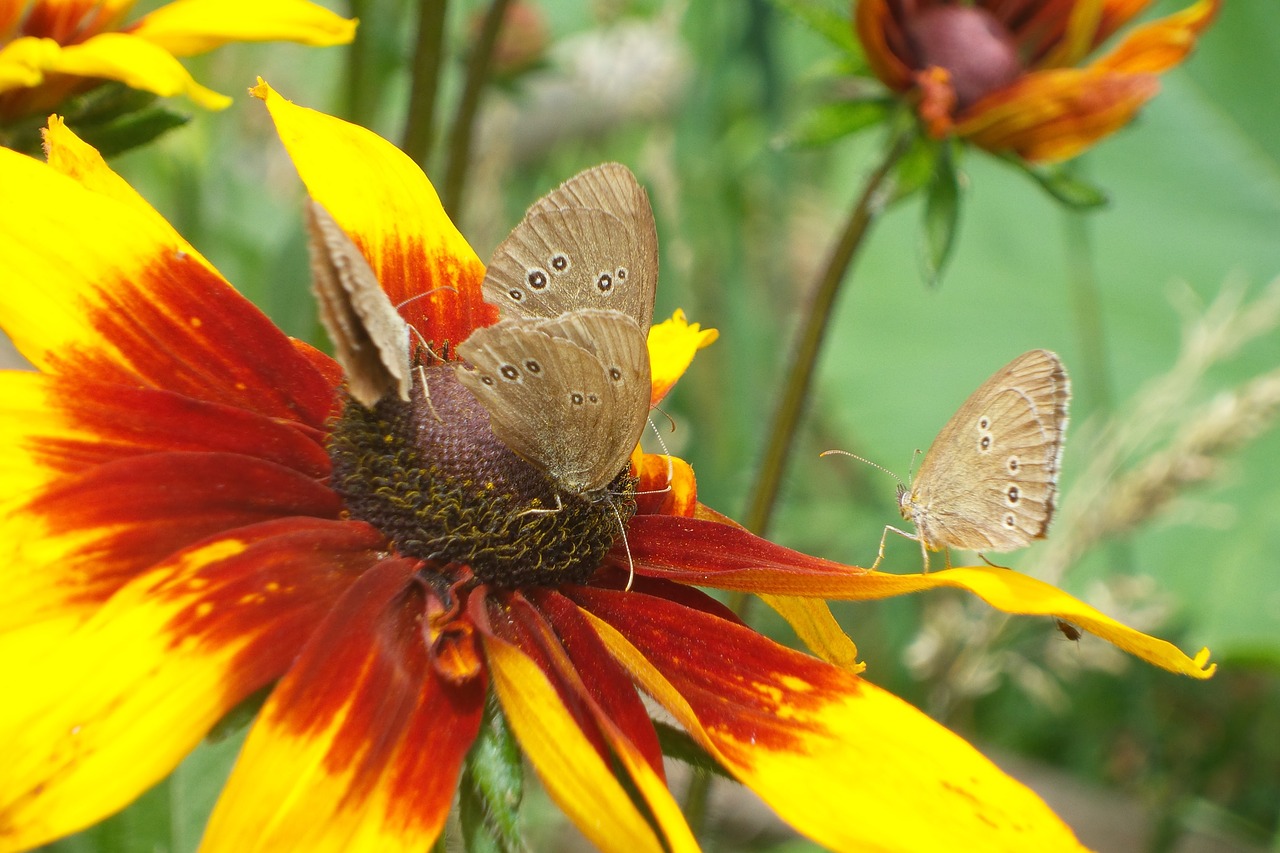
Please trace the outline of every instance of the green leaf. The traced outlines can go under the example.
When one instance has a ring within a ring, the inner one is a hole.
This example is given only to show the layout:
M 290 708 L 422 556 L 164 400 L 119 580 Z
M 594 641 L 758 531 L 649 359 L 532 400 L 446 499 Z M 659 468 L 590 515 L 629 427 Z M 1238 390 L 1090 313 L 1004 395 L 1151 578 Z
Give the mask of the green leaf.
M 685 763 L 697 770 L 708 772 L 725 779 L 734 779 L 724 767 L 709 754 L 683 730 L 662 722 L 655 721 L 654 725 L 663 755 Z
M 846 101 L 824 105 L 807 114 L 796 128 L 788 134 L 784 144 L 788 147 L 817 147 L 830 144 L 840 139 L 883 122 L 891 112 L 892 102 L 884 99 L 869 99 L 854 101 Z
M 959 219 L 959 187 L 952 147 L 943 144 L 939 149 L 932 180 L 929 185 L 925 203 L 923 225 L 923 260 L 927 285 L 937 287 L 952 252 Z
M 1049 168 L 1036 168 L 1015 155 L 1009 154 L 1000 158 L 1013 165 L 1037 183 L 1056 201 L 1073 210 L 1087 211 L 1097 209 L 1109 204 L 1109 198 L 1105 191 L 1073 174 L 1068 166 L 1060 166 Z
M 470 853 L 513 853 L 525 850 L 519 827 L 519 807 L 523 797 L 523 765 L 519 747 L 495 698 L 490 694 L 480 732 L 467 757 L 460 780 L 459 815 L 465 849 Z
M 190 116 L 177 113 L 163 107 L 155 107 L 138 112 L 121 116 L 105 124 L 82 126 L 69 125 L 83 140 L 97 149 L 105 157 L 111 157 L 152 142 L 161 135 L 190 121 Z
M 890 204 L 904 200 L 925 187 L 933 178 L 939 153 L 939 144 L 919 133 L 894 168 L 894 184 Z
M 856 58 L 858 66 L 863 69 L 867 68 L 861 46 L 854 34 L 853 23 L 846 11 L 849 7 L 849 3 L 842 3 L 838 8 L 818 0 L 771 0 L 773 5 L 800 22 L 819 35 L 823 37 L 843 52 Z

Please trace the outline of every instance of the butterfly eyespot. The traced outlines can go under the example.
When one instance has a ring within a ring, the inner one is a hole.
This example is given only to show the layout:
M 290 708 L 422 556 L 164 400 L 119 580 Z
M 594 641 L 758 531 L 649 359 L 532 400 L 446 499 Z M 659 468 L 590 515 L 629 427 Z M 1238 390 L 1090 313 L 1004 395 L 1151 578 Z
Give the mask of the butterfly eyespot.
M 596 284 L 597 289 L 604 295 L 610 294 L 613 288 L 613 278 L 608 272 L 603 272 L 598 276 Z
M 622 376 L 622 372 L 619 368 L 615 366 L 616 367 L 610 367 L 609 372 L 610 378 L 616 381 L 621 380 Z
M 543 270 L 535 268 L 529 271 L 527 275 L 527 280 L 531 288 L 535 290 L 541 290 L 545 288 L 549 282 L 546 274 Z
M 550 265 L 553 270 L 558 273 L 563 273 L 569 269 L 570 263 L 568 256 L 563 253 L 556 253 L 550 260 Z
M 1009 486 L 1007 492 L 1008 502 L 1012 505 L 1017 504 L 1020 498 L 1020 492 L 1017 486 Z
M 486 385 L 492 386 L 494 383 L 493 377 L 489 376 L 484 376 L 481 378 L 481 382 Z
M 587 398 L 588 402 L 595 404 L 599 402 L 599 397 L 594 394 L 590 394 Z
M 525 296 L 524 291 L 514 288 L 513 288 L 508 291 L 508 296 L 515 302 L 520 302 L 524 300 Z
M 536 360 L 530 359 L 525 362 L 525 367 L 528 372 L 532 374 L 538 374 L 541 370 L 540 364 Z
M 577 392 L 573 392 L 570 396 L 571 403 L 575 405 L 580 405 L 584 402 L 584 398 L 582 394 Z
M 979 419 L 978 424 L 978 428 L 983 431 L 989 430 L 990 426 L 990 418 L 984 416 Z
M 506 364 L 500 368 L 500 372 L 503 377 L 508 380 L 515 380 L 519 378 L 519 371 L 514 365 Z
M 1011 513 L 1005 516 L 1003 523 L 1006 528 L 1011 530 L 1016 528 L 1016 517 Z
M 989 450 L 992 444 L 992 438 L 989 434 L 982 436 L 979 442 L 979 446 L 980 450 L 985 451 Z
M 626 267 L 618 267 L 615 273 L 616 279 L 620 282 L 625 282 L 629 274 L 629 273 Z
M 1010 456 L 1007 461 L 1007 467 L 1010 473 L 1015 473 L 1018 471 L 1020 464 L 1017 456 Z

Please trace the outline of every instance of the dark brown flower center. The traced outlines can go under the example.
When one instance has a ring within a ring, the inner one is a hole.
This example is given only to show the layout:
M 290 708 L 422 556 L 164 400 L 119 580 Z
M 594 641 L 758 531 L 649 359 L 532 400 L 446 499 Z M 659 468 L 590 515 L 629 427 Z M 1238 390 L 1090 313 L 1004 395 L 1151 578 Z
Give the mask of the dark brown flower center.
M 415 383 L 409 403 L 390 396 L 370 410 L 349 399 L 331 437 L 329 450 L 333 463 L 332 487 L 341 495 L 352 517 L 369 522 L 385 533 L 399 553 L 439 564 L 465 563 L 482 582 L 501 587 L 582 583 L 595 571 L 635 511 L 635 482 L 625 468 L 603 496 L 596 498 L 561 491 L 543 471 L 519 457 L 492 434 L 487 413 L 472 394 L 457 382 L 451 365 L 437 365 L 414 371 Z M 424 395 L 422 377 L 429 379 L 430 397 Z
M 1013 82 L 1023 72 L 1014 40 L 1002 24 L 984 8 L 964 6 L 933 6 L 906 20 L 906 32 L 919 68 L 940 67 L 947 71 L 957 98 L 957 109 L 962 109 L 976 102 L 986 95 Z

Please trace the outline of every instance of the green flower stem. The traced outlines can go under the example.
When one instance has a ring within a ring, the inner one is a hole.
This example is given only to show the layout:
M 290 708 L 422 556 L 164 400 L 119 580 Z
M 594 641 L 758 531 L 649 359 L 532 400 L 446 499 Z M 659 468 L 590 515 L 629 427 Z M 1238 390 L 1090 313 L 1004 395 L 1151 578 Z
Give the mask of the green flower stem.
M 355 38 L 345 52 L 345 75 L 343 97 L 345 101 L 343 114 L 348 120 L 367 126 L 371 117 L 370 113 L 371 107 L 363 96 L 365 89 L 366 77 L 371 66 L 370 59 L 371 43 L 369 34 L 366 27 L 360 26 L 356 29 Z M 351 15 L 363 21 L 368 19 L 370 0 L 351 0 L 350 7 Z
M 473 125 L 483 91 L 487 83 L 494 50 L 509 0 L 494 0 L 486 13 L 477 41 L 473 44 L 467 64 L 465 84 L 451 131 L 448 146 L 449 158 L 441 195 L 444 207 L 454 222 L 460 222 L 461 206 L 469 164 Z
M 425 172 L 435 133 L 434 121 L 443 53 L 444 24 L 448 5 L 447 0 L 420 0 L 417 36 L 414 52 L 408 112 L 401 147 Z
M 760 535 L 765 535 L 771 523 L 782 479 L 792 451 L 799 422 L 805 411 L 815 368 L 841 286 L 872 223 L 885 206 L 890 195 L 885 184 L 896 164 L 909 147 L 913 133 L 909 130 L 894 137 L 878 167 L 870 174 L 826 263 L 804 318 L 797 343 L 786 372 L 781 399 L 767 433 L 764 455 L 750 498 L 744 521 L 746 528 Z
M 1109 354 L 1104 326 L 1099 284 L 1093 265 L 1094 255 L 1089 227 L 1089 213 L 1068 209 L 1063 212 L 1063 228 L 1066 253 L 1067 289 L 1075 326 L 1080 359 L 1083 366 L 1081 388 L 1091 408 L 1096 412 L 1109 413 L 1112 409 L 1112 391 L 1110 385 L 1108 367 Z
M 913 127 L 895 132 L 880 164 L 869 176 L 827 261 L 808 307 L 786 375 L 782 397 L 769 428 L 764 456 L 750 499 L 744 522 L 748 529 L 760 535 L 765 534 L 771 522 L 784 472 L 792 450 L 799 422 L 805 410 L 815 368 L 841 286 L 873 222 L 892 197 L 891 186 L 886 186 L 894 167 L 910 147 L 914 131 Z M 696 836 L 702 835 L 713 777 L 700 771 L 694 775 L 685 796 L 683 813 Z M 728 606 L 745 619 L 751 600 L 745 593 L 735 592 L 728 597 Z

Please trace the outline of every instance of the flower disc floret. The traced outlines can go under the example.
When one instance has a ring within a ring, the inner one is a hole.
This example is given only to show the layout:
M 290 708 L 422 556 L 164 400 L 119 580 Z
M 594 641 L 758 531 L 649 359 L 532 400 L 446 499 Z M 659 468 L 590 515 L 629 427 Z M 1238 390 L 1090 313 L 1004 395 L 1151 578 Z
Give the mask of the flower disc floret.
M 635 481 L 624 469 L 600 500 L 559 490 L 546 474 L 508 449 L 492 432 L 487 412 L 457 380 L 451 366 L 439 365 L 413 372 L 429 381 L 429 399 L 419 378 L 407 403 L 389 395 L 371 410 L 349 399 L 328 443 L 333 465 L 333 485 L 352 516 L 380 528 L 400 554 L 436 563 L 466 563 L 478 579 L 499 588 L 584 582 L 594 572 L 635 510 Z

